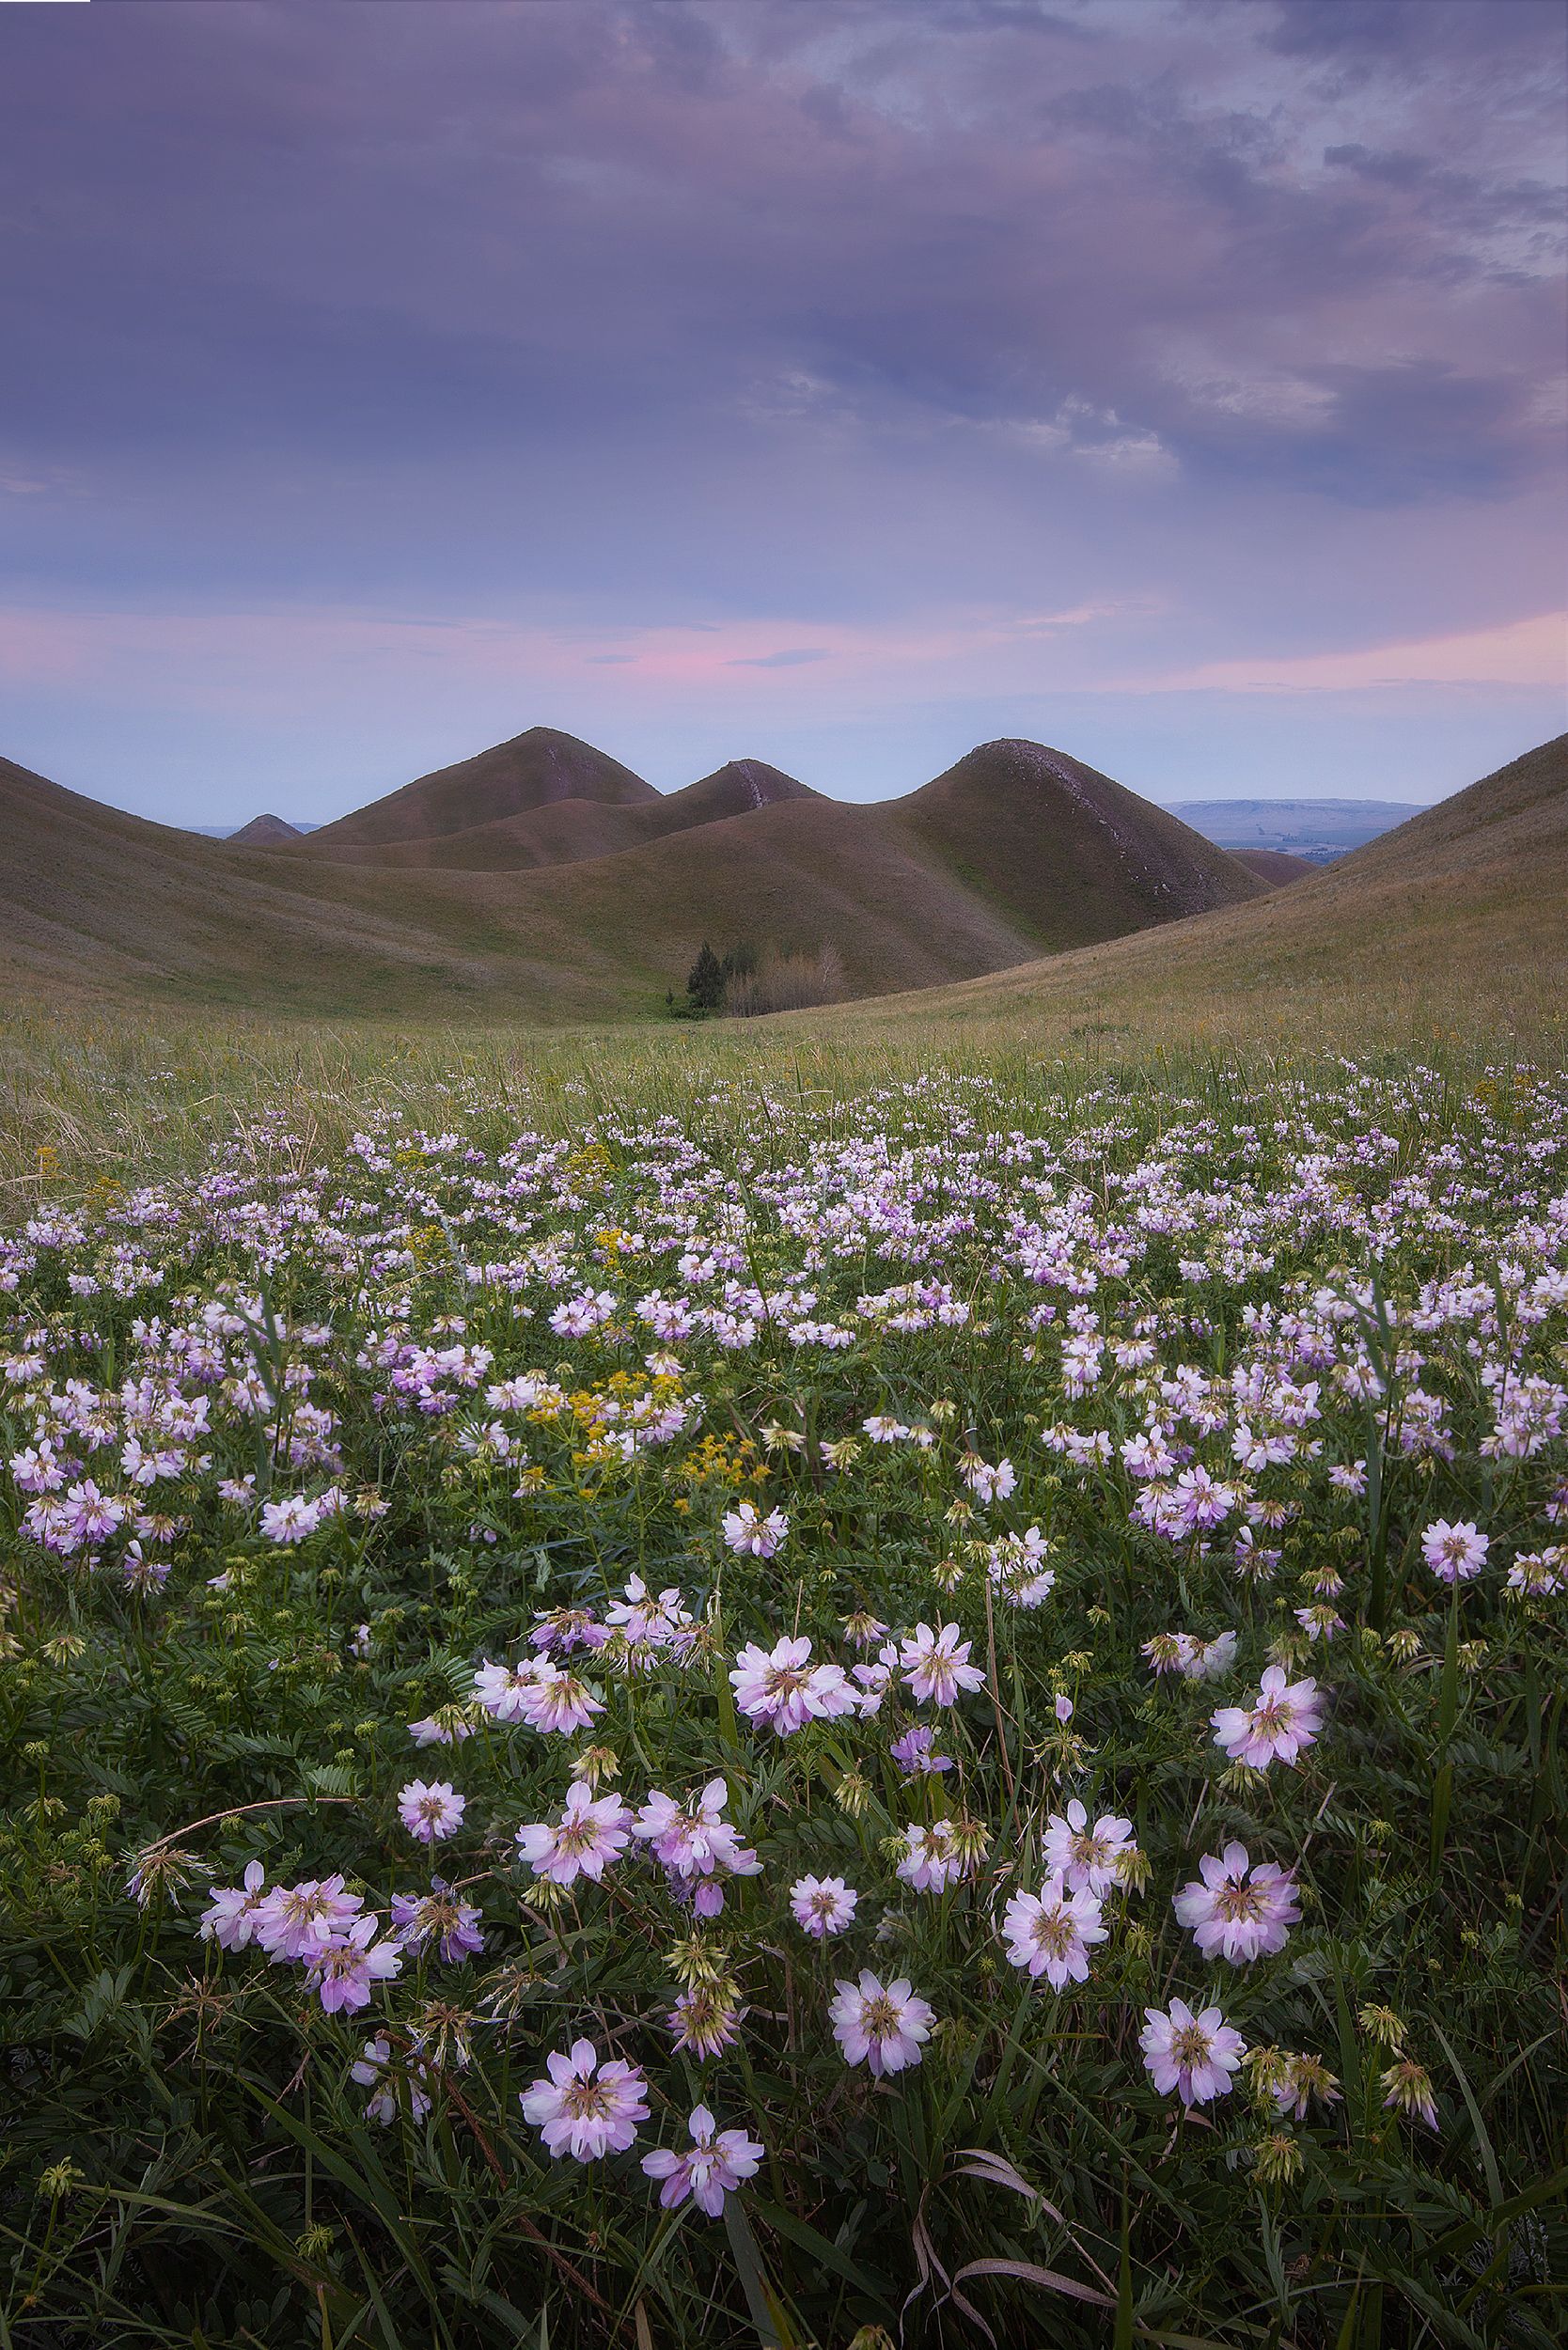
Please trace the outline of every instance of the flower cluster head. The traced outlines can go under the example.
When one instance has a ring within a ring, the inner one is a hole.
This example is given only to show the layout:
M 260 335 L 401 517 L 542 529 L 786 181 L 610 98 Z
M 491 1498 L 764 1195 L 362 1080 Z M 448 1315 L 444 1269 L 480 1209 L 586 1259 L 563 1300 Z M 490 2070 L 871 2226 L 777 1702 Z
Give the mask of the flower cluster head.
M 730 1550 L 740 1555 L 766 1559 L 776 1556 L 787 1537 L 789 1522 L 785 1512 L 776 1509 L 763 1516 L 750 1501 L 744 1501 L 723 1516 L 722 1525 L 725 1542 Z
M 1076 1797 L 1068 1803 L 1065 1815 L 1050 1814 L 1042 1841 L 1046 1870 L 1062 1878 L 1070 1891 L 1085 1890 L 1100 1901 L 1109 1890 L 1124 1882 L 1124 1873 L 1137 1848 L 1131 1820 L 1106 1812 L 1090 1824 L 1086 1806 Z
M 689 2197 L 707 2217 L 720 2217 L 727 2197 L 756 2173 L 765 2150 L 760 2142 L 749 2138 L 742 2129 L 718 2130 L 712 2110 L 699 2104 L 689 2116 L 690 2146 L 682 2152 L 657 2148 L 643 2157 L 641 2167 L 647 2176 L 663 2181 L 659 2200 L 664 2208 L 676 2208 Z
M 223 1950 L 233 1951 L 247 1948 L 255 1935 L 258 1914 L 266 1897 L 263 1863 L 254 1859 L 247 1864 L 241 1888 L 214 1889 L 200 1923 L 201 1939 L 215 1940 Z
M 400 1789 L 398 1800 L 399 1812 L 404 1825 L 417 1841 L 428 1843 L 449 1837 L 461 1826 L 467 1800 L 447 1781 L 425 1782 L 416 1778 Z
M 818 1939 L 844 1932 L 855 1919 L 859 1895 L 839 1876 L 822 1878 L 809 1874 L 795 1881 L 791 1889 L 791 1907 L 795 1919 L 805 1932 Z
M 928 1825 L 911 1822 L 903 1831 L 904 1852 L 895 1870 L 898 1878 L 918 1891 L 940 1894 L 970 1873 L 970 1858 L 964 1849 L 954 1822 L 944 1817 Z
M 378 1939 L 382 1922 L 374 1913 L 367 1913 L 313 1952 L 305 1963 L 322 2007 L 328 2013 L 355 2013 L 368 2005 L 374 1985 L 400 1974 L 403 1961 L 402 1948 L 396 1939 Z
M 455 1965 L 481 1951 L 485 1938 L 478 1926 L 479 1908 L 458 1898 L 442 1879 L 434 1878 L 428 1895 L 394 1894 L 392 1898 L 392 1925 L 395 1937 L 405 1950 L 416 1955 L 432 1944 L 443 1965 Z
M 633 1834 L 646 1842 L 665 1870 L 673 1888 L 691 1903 L 698 1917 L 718 1916 L 725 1904 L 725 1882 L 729 1877 L 759 1875 L 761 1866 L 754 1852 L 741 1844 L 737 1831 L 723 1816 L 728 1799 L 727 1782 L 719 1776 L 683 1804 L 662 1791 L 651 1791 L 633 1822 Z
M 984 1670 L 969 1662 L 972 1643 L 963 1638 L 958 1624 L 950 1623 L 937 1631 L 923 1622 L 901 1642 L 900 1659 L 905 1684 L 918 1701 L 951 1707 L 961 1693 L 984 1687 Z
M 1476 1577 L 1484 1565 L 1490 1545 L 1489 1537 L 1480 1532 L 1473 1521 L 1452 1523 L 1440 1519 L 1428 1526 L 1421 1536 L 1421 1553 L 1426 1565 L 1442 1582 L 1450 1586 Z
M 1195 2014 L 1183 2000 L 1173 1998 L 1168 2011 L 1146 2009 L 1146 2024 L 1139 2040 L 1148 2071 L 1156 2089 L 1166 2095 L 1175 2091 L 1186 2108 L 1231 2092 L 1232 2076 L 1247 2050 L 1241 2035 L 1226 2023 L 1218 2007 L 1209 2007 Z
M 741 2011 L 738 1987 L 730 1978 L 722 1974 L 714 1978 L 695 1981 L 678 1996 L 666 2019 L 677 2050 L 706 2060 L 721 2054 L 738 2040 Z
M 401 1940 L 381 1937 L 381 1919 L 364 1909 L 363 1896 L 347 1892 L 342 1875 L 267 1889 L 260 1862 L 250 1862 L 241 1888 L 215 1888 L 199 1922 L 201 1935 L 231 1951 L 255 1944 L 273 1964 L 302 1966 L 325 2012 L 355 2013 L 368 2005 L 376 1984 L 399 1975 L 404 1959 Z
M 528 1656 L 510 1668 L 485 1660 L 475 1672 L 474 1698 L 484 1712 L 502 1723 L 521 1722 L 541 1733 L 569 1734 L 587 1727 L 605 1707 L 588 1684 L 573 1672 L 557 1667 L 548 1656 Z
M 605 1868 L 620 1856 L 631 1839 L 632 1814 L 614 1794 L 596 1798 L 589 1783 L 575 1779 L 569 1789 L 558 1822 L 524 1825 L 517 1830 L 515 1840 L 520 1857 L 527 1862 L 536 1875 L 566 1888 L 582 1876 L 595 1883 L 602 1881 Z
M 1301 1919 L 1294 1872 L 1271 1862 L 1250 1863 L 1247 1849 L 1238 1841 L 1231 1841 L 1220 1856 L 1206 1855 L 1199 1861 L 1200 1878 L 1186 1884 L 1172 1899 L 1178 1921 L 1193 1930 L 1196 1945 L 1205 1958 L 1218 1953 L 1233 1965 L 1245 1965 L 1283 1949 L 1290 1927 Z
M 789 1736 L 815 1719 L 839 1717 L 856 1709 L 856 1696 L 842 1668 L 833 1663 L 812 1664 L 812 1642 L 803 1636 L 778 1639 L 770 1653 L 752 1642 L 742 1648 L 729 1675 L 739 1709 L 749 1719 L 771 1728 L 777 1737 Z
M 1416 2060 L 1402 2055 L 1381 2074 L 1379 2083 L 1386 2092 L 1383 2102 L 1385 2109 L 1392 2108 L 1413 2119 L 1417 2119 L 1435 2131 L 1440 2126 L 1434 2085 L 1429 2072 Z
M 926 1776 L 942 1775 L 953 1767 L 952 1757 L 935 1750 L 936 1733 L 927 1725 L 917 1723 L 911 1725 L 889 1747 L 890 1758 L 898 1764 L 906 1782 Z
M 1233 1663 L 1239 1640 L 1236 1632 L 1228 1630 L 1210 1640 L 1187 1632 L 1158 1634 L 1143 1644 L 1143 1652 L 1155 1676 L 1169 1675 L 1199 1682 L 1222 1678 Z
M 580 2163 L 599 2159 L 610 2152 L 625 2152 L 635 2142 L 638 2124 L 649 2117 L 642 2070 L 620 2059 L 600 2061 L 594 2044 L 585 2038 L 575 2041 L 568 2053 L 554 2052 L 546 2058 L 546 2077 L 537 2079 L 519 2098 L 525 2118 L 538 2129 L 552 2159 L 569 2154 Z
M 406 2097 L 411 2120 L 417 2124 L 429 2114 L 432 2102 L 429 2088 L 430 2067 L 421 2058 L 414 2057 L 400 2074 L 392 2068 L 392 2046 L 385 2035 L 378 2035 L 364 2042 L 361 2056 L 351 2064 L 350 2075 L 356 2084 L 372 2089 L 365 2108 L 366 2118 L 388 2126 L 397 2116 L 400 2095 Z
M 1316 1742 L 1322 1724 L 1322 1703 L 1315 1680 L 1307 1679 L 1292 1684 L 1282 1667 L 1269 1666 L 1262 1673 L 1259 1692 L 1250 1706 L 1220 1708 L 1212 1716 L 1215 1744 L 1233 1761 L 1262 1770 L 1278 1758 L 1290 1765 L 1305 1748 Z
M 1086 1886 L 1072 1890 L 1060 1872 L 1049 1876 L 1039 1894 L 1019 1893 L 1008 1901 L 1000 1929 L 1011 1963 L 1036 1979 L 1043 1975 L 1054 1989 L 1062 1989 L 1070 1981 L 1086 1981 L 1090 1970 L 1089 1947 L 1107 1940 L 1101 1903 Z
M 929 2039 L 934 2020 L 934 2009 L 914 1993 L 909 1980 L 901 1977 L 885 1985 L 872 1972 L 863 1969 L 856 1982 L 839 1980 L 829 2010 L 835 2036 L 846 2061 L 853 2066 L 865 2063 L 874 2077 L 896 2073 L 921 2061 L 923 2044 Z
M 566 1622 L 573 1626 L 573 1637 L 559 1644 L 570 1647 L 579 1638 L 596 1649 L 614 1637 L 623 1644 L 622 1660 L 634 1669 L 650 1668 L 662 1652 L 684 1662 L 696 1643 L 698 1629 L 677 1587 L 666 1587 L 656 1594 L 650 1591 L 640 1575 L 632 1575 L 625 1586 L 623 1597 L 607 1606 L 604 1627 L 593 1625 L 591 1619 L 570 1616 L 544 1622 Z M 540 1630 L 532 1637 L 539 1643 Z

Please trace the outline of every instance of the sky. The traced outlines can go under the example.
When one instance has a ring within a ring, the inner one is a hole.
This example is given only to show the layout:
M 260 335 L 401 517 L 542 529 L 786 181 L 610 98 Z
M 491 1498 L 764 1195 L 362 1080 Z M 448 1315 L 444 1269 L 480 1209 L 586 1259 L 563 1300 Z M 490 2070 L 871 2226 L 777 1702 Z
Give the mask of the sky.
M 1566 11 L 1547 0 L 95 0 L 0 9 L 0 753 L 112 804 L 179 824 L 329 817 L 537 723 L 582 734 L 666 790 L 748 755 L 846 799 L 912 791 L 980 740 L 1023 734 L 1074 752 L 1154 800 L 1318 794 L 1433 801 L 1566 725 L 1563 227 Z

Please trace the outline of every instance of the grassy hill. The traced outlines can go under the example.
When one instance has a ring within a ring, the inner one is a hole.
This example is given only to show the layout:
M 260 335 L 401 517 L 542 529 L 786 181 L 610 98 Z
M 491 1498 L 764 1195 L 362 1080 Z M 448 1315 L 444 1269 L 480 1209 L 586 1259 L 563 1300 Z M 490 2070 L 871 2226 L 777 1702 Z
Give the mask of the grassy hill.
M 1027 935 L 1053 952 L 1255 897 L 1260 884 L 1229 854 L 1172 816 L 1060 751 L 1027 741 L 1006 739 L 980 745 L 922 790 L 879 811 L 973 887 Z
M 653 787 L 611 758 L 574 737 L 538 726 L 503 744 L 422 777 L 310 835 L 313 851 L 350 855 L 375 845 L 458 832 L 566 800 L 630 806 L 657 799 Z
M 785 954 L 836 948 L 854 994 L 917 988 L 1001 969 L 1040 953 L 1256 894 L 1263 885 L 1176 821 L 1059 754 L 1018 743 L 988 746 L 906 800 L 870 807 L 833 802 L 758 760 L 736 761 L 667 798 L 586 745 L 538 728 L 308 837 L 259 847 L 201 838 L 109 809 L 15 766 L 0 765 L 0 817 L 10 854 L 0 878 L 0 968 L 10 979 L 289 1010 L 563 1021 L 649 1012 L 683 979 L 702 938 Z
M 227 837 L 233 844 L 241 846 L 274 846 L 305 837 L 299 828 L 272 813 L 262 813 Z
M 1231 850 L 1231 854 L 1250 871 L 1273 886 L 1281 886 L 1303 878 L 1318 869 L 1312 860 L 1286 852 L 1265 848 Z
M 443 866 L 474 871 L 509 870 L 585 861 L 636 848 L 667 836 L 792 799 L 820 799 L 808 787 L 760 760 L 735 760 L 679 791 L 630 804 L 589 798 L 568 798 L 463 828 L 379 842 L 344 838 L 333 826 L 311 838 L 307 854 L 349 861 L 416 867 Z
M 935 1050 L 945 1034 L 990 1028 L 1019 1039 L 1099 1037 L 1108 1042 L 1302 1042 L 1513 1033 L 1543 1044 L 1568 1040 L 1568 734 L 1550 742 L 1334 864 L 1253 901 L 949 988 L 816 1015 L 870 1035 L 922 1031 Z

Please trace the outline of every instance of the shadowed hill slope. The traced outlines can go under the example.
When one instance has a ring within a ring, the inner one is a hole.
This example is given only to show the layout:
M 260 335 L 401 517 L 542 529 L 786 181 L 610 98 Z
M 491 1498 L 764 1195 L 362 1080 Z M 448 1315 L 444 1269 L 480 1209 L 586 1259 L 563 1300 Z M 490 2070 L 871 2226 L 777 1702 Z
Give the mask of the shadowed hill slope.
M 0 825 L 8 852 L 0 877 L 0 973 L 10 982 L 329 1012 L 476 1013 L 545 1021 L 650 1010 L 687 969 L 703 936 L 788 949 L 837 944 L 852 988 L 922 986 L 1001 965 L 1029 952 L 1029 942 L 879 822 L 875 812 L 808 795 L 715 821 L 634 851 L 534 872 L 407 871 L 245 849 L 149 824 L 0 761 Z
M 573 737 L 551 728 L 537 727 L 506 743 L 422 777 L 308 836 L 312 854 L 352 858 L 377 844 L 424 838 L 463 831 L 559 802 L 583 800 L 625 807 L 658 799 L 652 786 L 605 754 Z
M 1039 943 L 1054 951 L 1252 898 L 1262 885 L 1243 866 L 1173 816 L 1060 751 L 1025 740 L 1006 739 L 980 746 L 921 790 L 881 809 Z
M 857 806 L 828 800 L 759 761 L 735 761 L 681 793 L 623 803 L 613 794 L 648 788 L 584 746 L 536 734 L 433 778 L 364 814 L 380 825 L 438 822 L 531 791 L 540 803 L 450 835 L 374 845 L 361 857 L 312 854 L 318 836 L 263 848 L 206 839 L 117 812 L 13 767 L 1 768 L 0 968 L 15 980 L 288 1010 L 564 1021 L 651 1011 L 683 978 L 702 939 L 783 955 L 836 948 L 854 994 L 924 987 L 1004 968 L 1037 955 L 1260 892 L 1263 885 L 1171 818 L 1061 755 L 1017 743 L 990 747 L 898 804 Z M 588 821 L 599 824 L 599 854 L 581 855 Z M 584 776 L 610 798 L 570 796 Z
M 299 829 L 274 814 L 264 813 L 251 820 L 227 837 L 231 845 L 270 847 L 305 838 Z
M 1319 869 L 1312 860 L 1283 851 L 1262 849 L 1234 849 L 1230 852 L 1236 861 L 1272 886 L 1283 886 L 1305 877 Z
M 477 871 L 522 870 L 576 862 L 614 854 L 680 832 L 796 798 L 820 799 L 808 787 L 760 760 L 735 760 L 682 790 L 632 805 L 571 798 L 457 831 L 383 843 L 325 841 L 325 853 L 339 859 L 412 867 L 442 866 Z M 324 838 L 320 833 L 311 838 L 307 854 Z
M 1322 1042 L 1325 1034 L 1424 1036 L 1517 1025 L 1524 1036 L 1568 1038 L 1568 734 L 1550 742 L 1334 864 L 1249 903 L 947 988 L 814 1015 L 868 1030 L 921 1024 L 938 1040 L 944 1028 L 983 1029 L 1177 1041 L 1203 1037 Z

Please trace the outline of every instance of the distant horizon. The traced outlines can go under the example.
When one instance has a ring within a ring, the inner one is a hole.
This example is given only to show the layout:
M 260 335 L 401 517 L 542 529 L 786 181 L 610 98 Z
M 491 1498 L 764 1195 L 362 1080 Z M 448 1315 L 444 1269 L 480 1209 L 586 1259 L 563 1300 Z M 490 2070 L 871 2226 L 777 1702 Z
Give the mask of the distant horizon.
M 0 320 L 11 356 L 0 437 L 0 752 L 73 788 L 171 824 L 234 822 L 283 803 L 335 817 L 538 715 L 603 746 L 667 792 L 749 744 L 847 802 L 897 797 L 989 735 L 1051 741 L 1168 807 L 1207 795 L 1442 798 L 1568 725 L 1563 249 L 1568 19 L 1556 0 L 1259 0 L 1219 10 L 1173 0 L 608 0 L 356 9 L 263 0 L 227 9 L 141 0 L 133 7 L 0 7 Z
M 1261 808 L 1301 807 L 1326 809 L 1400 808 L 1412 814 L 1421 812 L 1466 789 L 1481 777 L 1471 776 L 1446 794 L 1416 800 L 1382 792 L 1355 793 L 1299 791 L 1269 794 L 1255 791 L 1213 792 L 1175 799 L 1140 788 L 1124 776 L 1111 775 L 1111 779 L 1165 811 L 1181 815 L 1195 809 L 1251 807 Z M 319 830 L 401 789 L 403 785 L 420 779 L 412 774 L 371 793 L 367 800 L 356 801 L 329 814 L 291 814 L 279 806 L 252 806 L 245 814 L 230 818 L 208 819 L 185 819 L 167 817 L 126 806 L 98 791 L 69 783 L 66 787 L 120 813 L 143 816 L 146 821 L 163 823 L 172 828 L 214 838 L 226 838 L 259 818 L 274 817 L 304 832 Z M 942 768 L 897 790 L 874 797 L 839 793 L 792 770 L 782 770 L 824 797 L 842 801 L 846 805 L 878 806 L 890 803 L 913 794 L 948 769 Z M 619 760 L 662 796 L 671 796 L 725 766 L 753 760 L 781 769 L 782 761 L 764 759 L 762 753 L 740 753 L 685 777 L 682 782 L 665 784 L 644 775 L 632 759 Z M 962 759 L 989 743 L 1006 739 L 1036 739 L 989 736 L 980 737 L 957 756 Z M 471 750 L 421 774 L 439 773 L 444 766 L 459 765 L 478 753 Z M 1050 746 L 1077 758 L 1081 756 L 1064 742 Z M 588 737 L 574 737 L 601 752 L 608 748 L 604 743 L 591 743 Z M 64 782 L 60 776 L 48 776 L 49 781 Z M 0 744 L 0 758 L 9 756 Z M 479 746 L 480 751 L 496 746 L 488 744 Z M 1523 756 L 1517 748 L 1509 757 Z M 564 733 L 569 730 L 557 728 L 549 730 Z M 25 766 L 29 763 L 21 760 L 15 763 Z M 1526 744 L 1525 750 L 1538 746 Z

